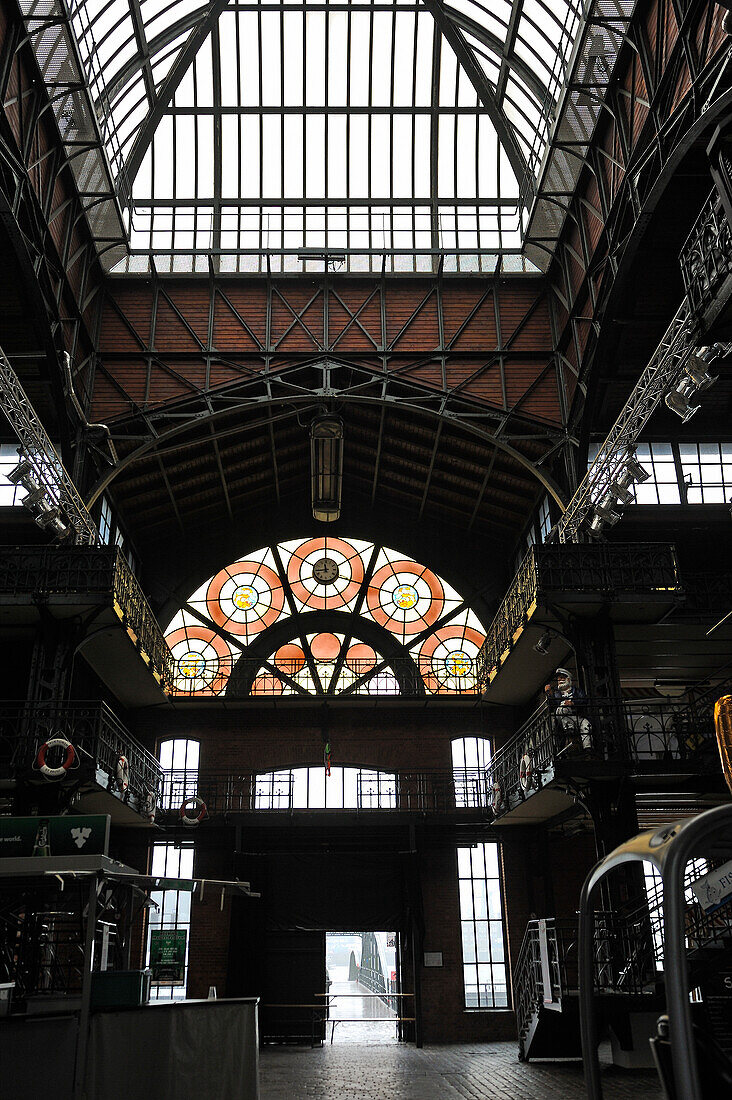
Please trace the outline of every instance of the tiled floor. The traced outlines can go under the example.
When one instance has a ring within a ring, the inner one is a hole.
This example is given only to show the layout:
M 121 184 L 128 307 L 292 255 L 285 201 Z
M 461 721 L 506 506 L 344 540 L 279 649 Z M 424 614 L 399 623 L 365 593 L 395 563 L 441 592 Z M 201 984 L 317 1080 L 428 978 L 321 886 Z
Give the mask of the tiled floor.
M 578 1063 L 522 1064 L 517 1061 L 515 1043 L 474 1044 L 429 1047 L 420 1051 L 410 1045 L 340 1044 L 313 1049 L 296 1047 L 267 1047 L 262 1051 L 260 1061 L 261 1100 L 586 1100 L 582 1071 Z M 654 1071 L 620 1071 L 607 1064 L 603 1068 L 604 1100 L 660 1100 L 661 1094 Z

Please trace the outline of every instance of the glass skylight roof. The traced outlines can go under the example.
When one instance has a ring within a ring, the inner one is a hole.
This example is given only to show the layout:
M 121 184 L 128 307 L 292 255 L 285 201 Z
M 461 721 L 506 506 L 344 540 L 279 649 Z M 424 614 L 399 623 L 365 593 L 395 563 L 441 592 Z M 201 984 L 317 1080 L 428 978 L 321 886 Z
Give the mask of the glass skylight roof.
M 316 0 L 210 0 L 79 0 L 70 6 L 71 20 L 106 150 L 127 216 L 133 254 L 126 267 L 141 270 L 140 254 L 170 255 L 170 270 L 188 270 L 181 257 L 215 261 L 224 270 L 259 270 L 267 252 L 271 270 L 301 269 L 327 251 L 333 264 L 380 270 L 385 251 L 390 257 L 387 268 L 432 270 L 431 252 L 450 252 L 456 269 L 493 270 L 501 253 L 517 252 L 582 18 L 583 0 L 493 0 L 489 7 L 474 0 L 357 0 L 329 3 Z

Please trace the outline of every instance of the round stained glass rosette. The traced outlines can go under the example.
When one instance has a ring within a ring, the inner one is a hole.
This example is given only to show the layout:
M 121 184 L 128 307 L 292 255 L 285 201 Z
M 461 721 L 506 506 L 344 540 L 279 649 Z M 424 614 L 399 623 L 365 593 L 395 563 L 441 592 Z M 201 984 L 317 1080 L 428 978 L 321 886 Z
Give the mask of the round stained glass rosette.
M 441 628 L 425 640 L 419 651 L 419 669 L 428 692 L 445 694 L 476 691 L 476 659 L 485 636 L 472 628 L 458 625 L 449 625 Z
M 441 582 L 434 573 L 414 562 L 406 560 L 388 564 L 376 571 L 369 586 L 367 597 L 368 608 L 375 621 L 391 632 L 402 637 L 414 635 L 434 624 L 442 613 L 444 606 L 444 592 Z
M 212 620 L 218 625 L 236 635 L 250 637 L 271 626 L 278 618 L 284 608 L 284 593 L 278 574 L 266 564 L 243 560 L 226 567 L 211 580 L 206 595 L 207 610 Z
M 319 537 L 302 542 L 291 555 L 287 568 L 288 579 L 293 595 L 310 610 L 338 609 L 348 605 L 357 595 L 364 578 L 364 565 L 359 551 L 344 539 Z M 324 557 L 330 559 L 338 565 L 338 577 L 332 582 L 323 585 L 313 576 L 313 566 Z
M 226 642 L 214 632 L 204 626 L 190 625 L 175 630 L 165 637 L 174 661 L 174 681 L 176 693 L 188 695 L 218 695 L 224 688 L 231 669 L 231 655 Z

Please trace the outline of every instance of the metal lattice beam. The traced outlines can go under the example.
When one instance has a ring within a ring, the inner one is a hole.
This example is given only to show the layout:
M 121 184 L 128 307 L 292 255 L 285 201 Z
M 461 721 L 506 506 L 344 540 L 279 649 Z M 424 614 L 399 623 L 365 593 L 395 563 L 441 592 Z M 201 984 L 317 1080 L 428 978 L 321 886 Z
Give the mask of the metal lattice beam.
M 576 540 L 582 525 L 591 513 L 595 504 L 609 491 L 623 469 L 629 453 L 637 442 L 642 431 L 664 396 L 679 380 L 685 366 L 695 349 L 694 337 L 696 324 L 685 297 L 602 445 L 596 457 L 560 519 L 550 534 L 550 539 L 564 543 Z
M 98 530 L 70 476 L 67 472 L 8 359 L 0 348 L 0 406 L 20 442 L 24 456 L 30 464 L 53 504 L 61 508 L 74 530 L 74 542 L 78 545 L 98 545 L 100 540 Z

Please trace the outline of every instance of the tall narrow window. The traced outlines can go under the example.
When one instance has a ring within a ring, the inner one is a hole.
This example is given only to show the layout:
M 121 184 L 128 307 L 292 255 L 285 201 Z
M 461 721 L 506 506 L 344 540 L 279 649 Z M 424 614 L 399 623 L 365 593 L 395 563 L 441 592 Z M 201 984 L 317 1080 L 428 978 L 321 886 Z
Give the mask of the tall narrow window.
M 473 736 L 452 740 L 452 760 L 456 807 L 483 807 L 487 804 L 486 781 L 486 769 L 491 759 L 490 740 L 481 737 Z
M 185 998 L 187 985 L 192 894 L 187 891 L 163 890 L 151 892 L 151 900 L 157 908 L 151 908 L 149 912 L 147 943 L 147 959 L 150 966 L 153 933 L 176 933 L 185 940 L 183 974 L 170 972 L 169 976 L 153 982 L 151 989 L 151 1000 L 176 1000 Z M 176 847 L 173 841 L 153 844 L 151 871 L 152 876 L 171 878 L 192 878 L 194 852 L 192 847 Z
M 465 1008 L 504 1008 L 508 1006 L 508 994 L 504 928 L 500 879 L 498 845 L 491 842 L 457 850 L 464 978 Z
M 551 513 L 549 501 L 549 497 L 545 496 L 540 506 L 538 516 L 538 522 L 540 538 L 541 543 L 545 542 L 548 535 L 551 529 Z
M 162 808 L 169 810 L 179 808 L 185 800 L 193 797 L 197 794 L 200 745 L 198 741 L 187 739 L 174 739 L 161 742 L 159 749 L 159 759 L 164 772 L 163 779 Z

